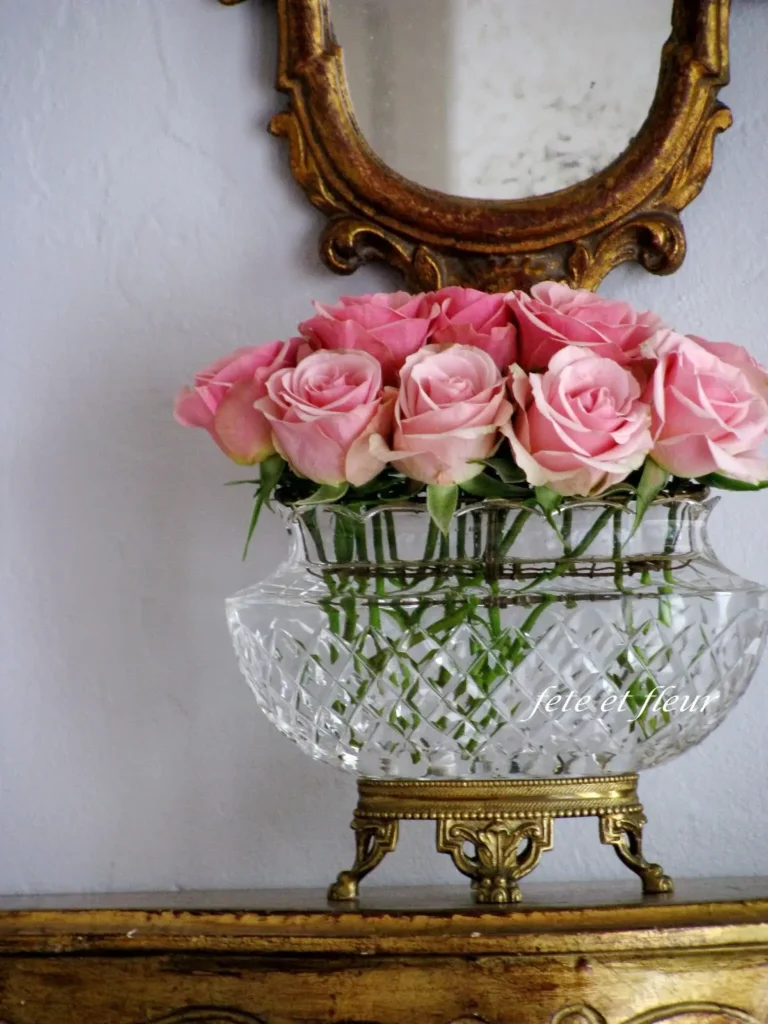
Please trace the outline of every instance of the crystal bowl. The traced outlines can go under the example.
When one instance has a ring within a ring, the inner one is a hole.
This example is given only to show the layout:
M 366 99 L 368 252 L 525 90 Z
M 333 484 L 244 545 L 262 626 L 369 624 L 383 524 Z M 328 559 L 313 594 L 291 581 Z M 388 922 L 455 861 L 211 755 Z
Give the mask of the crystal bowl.
M 284 509 L 292 539 L 291 555 L 270 577 L 227 600 L 228 622 L 242 672 L 269 720 L 311 757 L 372 778 L 493 778 L 603 775 L 634 771 L 662 764 L 704 739 L 725 717 L 749 684 L 762 651 L 768 625 L 767 590 L 726 570 L 709 547 L 705 526 L 713 501 L 686 497 L 655 501 L 636 529 L 634 507 L 622 499 L 572 502 L 550 515 L 521 503 L 488 501 L 459 508 L 447 537 L 438 532 L 422 504 L 402 503 L 355 510 L 339 505 Z

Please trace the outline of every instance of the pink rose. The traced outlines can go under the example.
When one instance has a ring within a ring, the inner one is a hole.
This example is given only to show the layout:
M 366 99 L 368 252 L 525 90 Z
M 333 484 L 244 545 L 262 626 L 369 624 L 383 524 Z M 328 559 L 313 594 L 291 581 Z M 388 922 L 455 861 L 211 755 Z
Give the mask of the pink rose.
M 271 430 L 263 414 L 254 409 L 254 402 L 266 394 L 265 382 L 273 372 L 285 366 L 294 365 L 298 349 L 303 343 L 303 339 L 295 338 L 287 342 L 276 341 L 255 347 L 243 347 L 220 359 L 196 375 L 194 387 L 183 387 L 175 400 L 174 416 L 181 425 L 202 428 L 208 431 L 219 446 L 233 461 L 243 465 L 259 463 L 275 452 Z
M 768 464 L 758 451 L 768 435 L 768 404 L 761 393 L 763 385 L 753 379 L 757 372 L 751 367 L 740 368 L 737 356 L 727 347 L 728 362 L 716 354 L 713 343 L 705 345 L 671 331 L 662 331 L 648 344 L 647 350 L 657 361 L 652 381 L 652 432 L 654 440 L 652 456 L 657 463 L 673 474 L 685 478 L 699 478 L 715 472 L 737 480 L 756 483 L 768 477 Z
M 338 306 L 331 306 L 315 303 L 318 315 L 300 324 L 299 330 L 308 340 L 313 349 L 346 350 L 362 350 L 375 357 L 382 366 L 384 384 L 396 384 L 397 373 L 407 357 L 425 344 L 439 308 L 423 294 L 412 296 L 404 292 L 396 292 L 340 298 Z
M 401 372 L 401 386 L 395 411 L 394 449 L 386 456 L 408 477 L 428 484 L 449 485 L 465 482 L 483 471 L 483 466 L 473 461 L 489 458 L 500 440 L 499 428 L 511 418 L 512 408 L 505 395 L 503 378 L 491 357 L 478 348 L 456 345 L 445 348 L 429 345 L 408 358 Z
M 382 369 L 374 357 L 363 351 L 334 352 L 319 351 L 304 357 L 296 367 L 277 371 L 267 382 L 267 396 L 256 404 L 270 422 L 277 449 L 297 473 L 320 484 L 336 485 L 347 482 L 357 487 L 367 483 L 384 468 L 384 462 L 372 453 L 372 441 L 380 435 L 390 436 L 395 395 L 394 389 L 382 388 Z
M 641 387 L 632 373 L 615 362 L 578 346 L 562 348 L 553 358 L 546 373 L 527 375 L 518 365 L 512 368 L 511 389 L 519 409 L 506 432 L 517 463 L 532 486 L 545 486 L 563 495 L 594 495 L 621 481 L 642 465 L 652 446 L 650 431 L 650 408 L 641 399 Z
M 554 282 L 543 282 L 532 287 L 530 295 L 515 291 L 507 298 L 518 323 L 519 364 L 527 371 L 541 371 L 548 367 L 552 357 L 569 343 L 587 347 L 594 355 L 610 358 L 623 366 L 641 359 L 640 347 L 661 325 L 661 319 L 651 312 L 637 312 L 629 303 L 608 300 L 586 290 L 573 290 L 566 285 Z
M 768 401 L 768 370 L 754 359 L 744 347 L 735 344 L 724 342 L 713 342 L 694 335 L 688 335 L 691 339 L 724 362 L 742 371 L 754 388 L 756 392 Z
M 517 361 L 517 331 L 511 319 L 511 311 L 505 296 L 500 294 L 490 294 L 469 288 L 447 287 L 428 296 L 441 308 L 433 329 L 431 343 L 442 344 L 462 344 L 479 348 L 489 354 L 501 371 L 505 372 L 511 364 Z

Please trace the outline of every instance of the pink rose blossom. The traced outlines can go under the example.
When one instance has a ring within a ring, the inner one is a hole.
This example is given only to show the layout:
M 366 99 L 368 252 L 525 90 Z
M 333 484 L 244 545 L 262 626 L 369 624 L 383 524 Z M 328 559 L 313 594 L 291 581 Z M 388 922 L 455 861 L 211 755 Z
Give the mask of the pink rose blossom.
M 419 349 L 426 342 L 439 308 L 423 294 L 412 296 L 404 292 L 385 293 L 340 298 L 338 306 L 329 306 L 315 302 L 318 315 L 300 324 L 299 330 L 308 340 L 312 349 L 345 350 L 361 350 L 375 357 L 382 366 L 384 384 L 396 384 L 397 373 L 407 357 Z
M 570 343 L 586 347 L 595 355 L 612 359 L 621 365 L 627 365 L 641 359 L 640 347 L 661 325 L 661 319 L 651 312 L 638 312 L 626 302 L 608 300 L 586 290 L 574 290 L 563 283 L 543 282 L 532 287 L 530 295 L 520 292 L 512 292 L 508 298 L 518 324 L 518 361 L 525 371 L 541 371 L 548 367 L 552 357 Z
M 469 288 L 447 287 L 428 296 L 441 308 L 433 329 L 431 344 L 462 344 L 480 348 L 490 356 L 502 372 L 506 372 L 509 366 L 517 360 L 517 331 L 511 319 L 511 311 L 505 296 L 500 294 L 490 294 Z
M 768 370 L 754 359 L 744 347 L 735 344 L 724 342 L 713 342 L 697 336 L 689 335 L 691 339 L 724 362 L 742 371 L 748 379 L 758 394 L 768 401 Z
M 499 428 L 511 418 L 512 408 L 505 395 L 504 380 L 489 354 L 475 347 L 455 345 L 450 347 L 427 346 L 408 358 L 401 372 L 401 386 L 395 411 L 394 450 L 384 454 L 406 476 L 424 483 L 447 486 L 464 482 L 484 471 L 476 461 L 490 457 L 500 440 Z
M 650 409 L 641 399 L 641 387 L 632 373 L 612 360 L 575 345 L 561 349 L 552 359 L 545 373 L 528 375 L 518 366 L 512 367 L 511 390 L 519 409 L 506 432 L 517 463 L 533 487 L 545 486 L 563 495 L 594 495 L 623 480 L 642 465 L 652 445 L 650 430 Z
M 764 396 L 764 382 L 758 379 L 757 364 L 741 366 L 743 358 L 732 351 L 737 346 L 726 346 L 726 359 L 720 356 L 714 343 L 700 344 L 697 340 L 663 330 L 645 348 L 657 361 L 652 381 L 652 432 L 654 440 L 652 456 L 657 463 L 673 474 L 685 478 L 700 478 L 714 472 L 749 483 L 756 483 L 768 477 L 768 464 L 759 449 L 768 436 L 768 405 Z
M 303 343 L 303 339 L 295 338 L 287 342 L 276 341 L 255 347 L 243 347 L 220 359 L 196 375 L 194 386 L 182 388 L 175 401 L 174 416 L 181 425 L 206 429 L 224 452 L 235 462 L 245 465 L 261 462 L 275 451 L 269 426 L 262 413 L 254 409 L 254 402 L 266 394 L 265 381 L 278 369 L 295 364 L 298 349 Z
M 267 383 L 267 396 L 256 403 L 271 424 L 277 449 L 297 473 L 319 484 L 337 485 L 347 482 L 357 487 L 367 483 L 384 468 L 384 462 L 372 453 L 372 441 L 380 435 L 390 436 L 395 395 L 394 389 L 382 388 L 382 368 L 374 357 L 363 351 L 332 352 L 318 351 L 303 358 L 295 368 L 281 370 L 272 375 Z

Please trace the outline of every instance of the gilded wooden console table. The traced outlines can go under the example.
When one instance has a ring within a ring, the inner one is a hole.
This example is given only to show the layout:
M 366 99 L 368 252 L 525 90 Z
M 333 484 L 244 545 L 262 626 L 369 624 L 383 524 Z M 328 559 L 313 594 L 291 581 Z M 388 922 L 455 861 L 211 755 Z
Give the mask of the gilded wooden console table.
M 768 879 L 680 882 L 677 893 L 642 898 L 631 881 L 596 887 L 528 887 L 525 903 L 512 908 L 476 906 L 463 887 L 413 890 L 371 889 L 355 904 L 328 905 L 324 893 L 308 890 L 111 897 L 7 898 L 0 901 L 0 1024 L 369 1024 L 711 1024 L 765 1024 L 768 1020 Z

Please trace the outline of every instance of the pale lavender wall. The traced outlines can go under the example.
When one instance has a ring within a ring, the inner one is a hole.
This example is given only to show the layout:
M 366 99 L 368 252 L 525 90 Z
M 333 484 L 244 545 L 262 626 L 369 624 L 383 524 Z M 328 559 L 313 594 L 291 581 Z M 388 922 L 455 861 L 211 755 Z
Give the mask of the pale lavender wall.
M 211 0 L 8 0 L 0 11 L 0 91 L 3 119 L 0 254 L 2 352 L 0 535 L 3 541 L 0 659 L 0 891 L 320 885 L 349 857 L 354 780 L 306 760 L 263 719 L 236 668 L 224 623 L 222 598 L 268 571 L 285 548 L 278 523 L 265 523 L 249 566 L 237 561 L 247 513 L 245 494 L 222 486 L 234 473 L 205 438 L 176 429 L 169 414 L 172 395 L 186 373 L 233 345 L 285 336 L 311 300 L 395 284 L 386 270 L 367 270 L 346 281 L 325 272 L 314 255 L 320 220 L 288 175 L 285 148 L 265 135 L 264 124 L 282 102 L 272 90 L 275 36 L 271 3 L 224 9 Z M 683 271 L 663 281 L 633 270 L 616 272 L 604 289 L 653 306 L 678 326 L 744 342 L 768 362 L 765 303 L 768 274 L 768 90 L 766 86 L 767 4 L 734 0 L 733 85 L 728 94 L 738 125 L 722 142 L 708 188 L 686 217 L 691 254 Z M 768 859 L 765 723 L 768 718 L 768 661 L 740 708 L 702 748 L 645 777 L 643 792 L 652 821 L 650 848 L 676 874 L 764 873 Z M 768 582 L 768 497 L 729 498 L 716 520 L 715 540 L 731 566 Z M 545 858 L 540 878 L 576 879 L 619 874 L 612 854 L 594 844 L 594 824 L 580 823 L 559 830 L 570 841 Z M 379 882 L 456 880 L 448 861 L 431 853 L 431 828 L 403 829 L 402 850 L 379 872 Z

